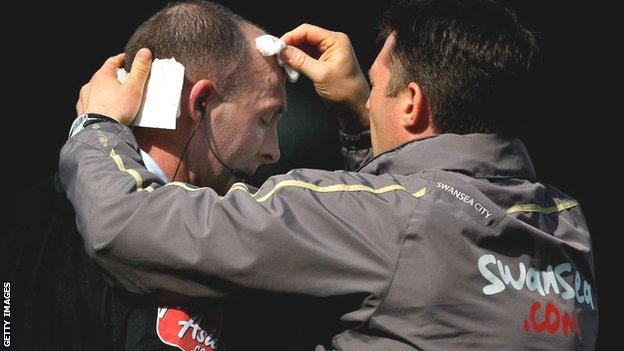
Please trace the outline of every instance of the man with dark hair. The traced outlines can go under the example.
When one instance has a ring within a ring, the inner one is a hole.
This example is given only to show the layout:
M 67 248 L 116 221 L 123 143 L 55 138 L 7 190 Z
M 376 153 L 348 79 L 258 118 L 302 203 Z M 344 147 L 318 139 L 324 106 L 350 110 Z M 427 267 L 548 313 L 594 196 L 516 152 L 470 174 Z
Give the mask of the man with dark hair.
M 280 54 L 284 61 L 313 80 L 317 93 L 331 105 L 354 115 L 351 126 L 370 122 L 373 160 L 366 160 L 356 172 L 301 169 L 270 178 L 258 191 L 238 182 L 221 198 L 211 190 L 163 183 L 140 164 L 136 141 L 125 126 L 131 123 L 138 111 L 137 100 L 149 69 L 149 60 L 138 61 L 130 87 L 119 86 L 114 77 L 114 68 L 123 65 L 123 57 L 111 58 L 87 85 L 91 96 L 81 98 L 85 111 L 109 115 L 70 139 L 61 152 L 61 178 L 77 211 L 77 224 L 91 255 L 121 285 L 133 292 L 148 293 L 161 289 L 194 296 L 235 296 L 248 291 L 299 297 L 301 304 L 333 311 L 317 324 L 325 330 L 314 335 L 320 349 L 351 350 L 488 350 L 499 349 L 592 350 L 595 341 L 598 315 L 590 236 L 578 202 L 553 187 L 538 181 L 523 142 L 513 136 L 514 94 L 521 93 L 538 53 L 532 37 L 505 8 L 489 0 L 428 0 L 403 2 L 392 11 L 384 25 L 385 42 L 369 73 L 372 85 L 370 95 L 346 35 L 305 24 L 282 36 L 290 46 Z M 154 191 L 139 190 L 134 179 L 115 167 L 118 158 Z M 345 140 L 362 146 L 367 135 L 342 135 Z M 297 48 L 311 45 L 321 54 L 316 58 Z M 360 158 L 363 153 L 354 146 L 349 153 Z M 135 94 L 134 98 L 123 94 L 125 89 Z
M 130 70 L 134 58 L 142 47 L 149 48 L 156 58 L 174 58 L 185 66 L 185 79 L 181 95 L 180 112 L 175 130 L 134 127 L 133 132 L 138 141 L 143 164 L 163 182 L 185 182 L 210 187 L 223 195 L 238 176 L 254 173 L 258 165 L 275 162 L 280 156 L 276 132 L 277 121 L 286 109 L 284 75 L 274 59 L 264 58 L 255 49 L 254 37 L 266 34 L 254 25 L 220 5 L 204 1 L 186 1 L 169 5 L 144 22 L 130 38 L 126 47 L 126 69 Z M 97 265 L 90 260 L 75 226 L 74 212 L 57 178 L 48 180 L 22 200 L 17 206 L 7 237 L 2 238 L 7 244 L 2 266 L 13 284 L 14 295 L 22 297 L 13 311 L 15 316 L 13 345 L 25 350 L 39 348 L 43 338 L 47 349 L 96 350 L 126 349 L 131 350 L 178 349 L 174 346 L 200 345 L 203 350 L 215 349 L 226 332 L 235 335 L 239 321 L 235 307 L 176 296 L 156 294 L 157 299 L 171 302 L 158 304 L 152 297 L 133 296 L 106 284 Z M 82 89 L 81 96 L 89 96 L 89 89 Z M 81 115 L 83 106 L 79 103 L 76 108 Z M 223 332 L 224 319 L 230 328 Z
M 387 91 L 388 96 L 396 97 L 404 86 L 412 81 L 419 82 L 430 103 L 432 121 L 438 133 L 468 134 L 473 133 L 494 133 L 502 135 L 514 135 L 518 121 L 525 94 L 521 89 L 527 87 L 528 80 L 539 59 L 539 50 L 531 33 L 522 27 L 513 13 L 494 3 L 488 10 L 479 4 L 467 1 L 450 8 L 443 2 L 427 2 L 417 3 L 404 11 L 389 12 L 381 22 L 381 34 L 386 37 L 393 35 L 394 44 L 389 56 L 388 65 L 391 71 L 391 78 Z

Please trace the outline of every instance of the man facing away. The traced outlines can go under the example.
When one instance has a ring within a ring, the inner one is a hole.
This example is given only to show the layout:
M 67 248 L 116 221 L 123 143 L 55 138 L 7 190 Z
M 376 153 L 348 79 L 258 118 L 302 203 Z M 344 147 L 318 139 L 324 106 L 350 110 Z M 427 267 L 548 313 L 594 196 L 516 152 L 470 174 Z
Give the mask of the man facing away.
M 233 185 L 224 197 L 210 189 L 163 183 L 141 165 L 136 141 L 126 127 L 135 117 L 150 60 L 139 60 L 131 85 L 119 85 L 114 78 L 114 69 L 123 64 L 123 57 L 110 58 L 87 86 L 91 94 L 80 99 L 85 111 L 110 116 L 118 123 L 102 117 L 69 140 L 61 152 L 61 178 L 77 211 L 77 223 L 90 254 L 121 285 L 133 292 L 148 293 L 163 289 L 192 296 L 235 297 L 245 292 L 301 297 L 301 307 L 325 301 L 334 314 L 321 321 L 336 328 L 317 339 L 320 349 L 351 350 L 454 350 L 479 349 L 592 350 L 596 338 L 598 314 L 590 237 L 578 202 L 553 187 L 539 182 L 524 145 L 514 135 L 514 123 L 526 122 L 514 114 L 527 88 L 525 81 L 538 55 L 534 40 L 509 11 L 493 1 L 426 0 L 402 2 L 382 24 L 385 43 L 370 70 L 372 89 L 366 103 L 357 98 L 365 85 L 353 63 L 347 36 L 305 24 L 282 37 L 291 46 L 313 45 L 321 55 L 315 58 L 292 46 L 281 57 L 313 80 L 318 93 L 330 103 L 342 104 L 351 112 L 369 110 L 373 159 L 365 162 L 357 172 L 300 169 L 270 179 L 257 191 L 241 183 Z M 148 191 L 115 165 L 118 160 L 135 172 Z

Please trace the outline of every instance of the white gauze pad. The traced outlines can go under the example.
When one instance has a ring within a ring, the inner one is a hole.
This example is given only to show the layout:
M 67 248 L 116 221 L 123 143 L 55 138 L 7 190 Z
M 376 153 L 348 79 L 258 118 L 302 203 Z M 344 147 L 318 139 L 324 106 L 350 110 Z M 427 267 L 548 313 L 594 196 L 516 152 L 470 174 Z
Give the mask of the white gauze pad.
M 149 78 L 146 87 L 141 108 L 133 124 L 135 126 L 176 130 L 176 120 L 180 114 L 180 101 L 184 78 L 185 67 L 173 58 L 169 59 L 155 59 L 152 64 Z M 122 84 L 127 80 L 129 73 L 122 68 L 117 69 L 117 78 Z
M 283 67 L 286 72 L 289 81 L 293 83 L 297 81 L 299 77 L 299 73 L 289 66 L 283 62 L 279 56 L 282 50 L 286 47 L 286 43 L 280 39 L 274 36 L 270 35 L 263 35 L 255 38 L 256 47 L 261 54 L 266 57 L 275 55 L 279 66 Z

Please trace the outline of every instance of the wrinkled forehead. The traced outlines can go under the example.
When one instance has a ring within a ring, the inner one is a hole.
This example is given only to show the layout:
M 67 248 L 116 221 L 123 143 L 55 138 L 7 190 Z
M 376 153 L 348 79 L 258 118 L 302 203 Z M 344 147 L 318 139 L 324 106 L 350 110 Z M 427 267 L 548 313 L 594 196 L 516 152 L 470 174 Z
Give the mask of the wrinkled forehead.
M 277 100 L 286 105 L 286 90 L 285 92 L 286 76 L 284 70 L 278 64 L 275 56 L 266 57 L 262 56 L 255 46 L 255 37 L 267 34 L 259 28 L 244 24 L 243 28 L 247 41 L 250 46 L 250 60 L 247 72 L 244 76 L 244 80 L 243 84 L 247 84 L 250 92 L 258 97 L 268 98 Z

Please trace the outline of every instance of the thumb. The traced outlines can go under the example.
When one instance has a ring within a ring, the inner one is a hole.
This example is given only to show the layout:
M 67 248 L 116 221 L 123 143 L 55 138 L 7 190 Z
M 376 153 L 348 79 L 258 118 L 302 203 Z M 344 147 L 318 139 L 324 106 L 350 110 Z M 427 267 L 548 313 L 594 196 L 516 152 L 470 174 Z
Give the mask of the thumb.
M 280 54 L 281 59 L 288 65 L 297 71 L 309 77 L 312 81 L 317 82 L 323 77 L 326 70 L 326 68 L 324 64 L 310 56 L 303 51 L 293 46 L 288 45 Z
M 132 89 L 143 89 L 148 78 L 150 72 L 152 55 L 149 49 L 143 48 L 137 52 L 132 65 L 130 74 L 127 80 L 124 84 L 127 88 Z

